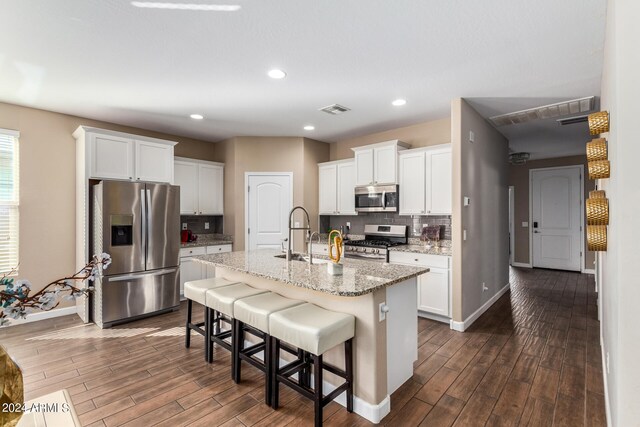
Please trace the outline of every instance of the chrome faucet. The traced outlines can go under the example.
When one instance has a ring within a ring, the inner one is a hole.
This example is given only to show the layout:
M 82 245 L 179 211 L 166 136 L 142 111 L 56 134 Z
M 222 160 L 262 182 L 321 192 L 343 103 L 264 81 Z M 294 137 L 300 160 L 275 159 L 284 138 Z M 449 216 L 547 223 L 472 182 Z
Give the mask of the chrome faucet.
M 289 227 L 288 240 L 287 242 L 288 246 L 286 254 L 286 260 L 291 262 L 292 254 L 293 237 L 292 232 L 295 230 L 307 230 L 307 236 L 309 236 L 311 230 L 310 223 L 310 218 L 308 212 L 304 207 L 300 206 L 296 206 L 291 209 L 289 216 Z M 307 226 L 305 227 L 293 227 L 293 216 L 294 212 L 299 209 L 301 210 L 306 214 Z
M 313 264 L 313 254 L 312 245 L 314 236 L 317 236 L 318 242 L 319 244 L 320 242 L 320 236 L 319 232 L 315 231 L 309 236 L 308 248 L 307 249 L 309 256 L 309 265 Z

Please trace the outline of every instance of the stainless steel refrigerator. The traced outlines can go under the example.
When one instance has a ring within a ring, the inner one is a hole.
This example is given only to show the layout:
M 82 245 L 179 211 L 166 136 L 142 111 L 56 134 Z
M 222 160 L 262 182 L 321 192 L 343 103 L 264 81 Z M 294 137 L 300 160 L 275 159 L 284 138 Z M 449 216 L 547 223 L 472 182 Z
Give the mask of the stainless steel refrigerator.
M 96 281 L 92 304 L 93 322 L 104 328 L 154 313 L 177 309 L 179 304 L 179 268 L 180 222 L 179 209 L 180 187 L 166 184 L 139 183 L 116 181 L 103 181 L 93 187 L 92 232 L 93 253 L 98 254 L 105 252 L 111 255 L 112 263 L 104 272 L 104 276 Z

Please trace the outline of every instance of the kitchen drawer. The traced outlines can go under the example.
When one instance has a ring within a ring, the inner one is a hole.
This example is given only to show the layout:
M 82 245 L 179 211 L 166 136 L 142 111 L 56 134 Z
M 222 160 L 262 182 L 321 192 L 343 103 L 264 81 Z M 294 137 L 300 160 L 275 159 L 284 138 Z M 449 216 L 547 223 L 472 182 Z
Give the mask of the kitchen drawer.
M 425 254 L 405 252 L 390 251 L 389 256 L 389 262 L 392 263 L 422 266 L 437 268 L 448 269 L 450 257 L 446 256 L 438 255 Z
M 313 243 L 312 248 L 312 253 L 315 255 L 323 255 L 327 256 L 329 255 L 328 248 L 328 244 L 324 243 Z M 342 247 L 342 252 L 344 255 L 344 244 Z
M 205 255 L 206 253 L 206 248 L 204 247 L 190 247 L 186 248 L 181 248 L 180 251 L 180 258 L 184 257 L 200 255 Z
M 207 246 L 206 249 L 206 254 L 211 254 L 220 253 L 231 252 L 232 250 L 232 245 L 230 244 L 223 244 L 221 245 L 215 245 Z

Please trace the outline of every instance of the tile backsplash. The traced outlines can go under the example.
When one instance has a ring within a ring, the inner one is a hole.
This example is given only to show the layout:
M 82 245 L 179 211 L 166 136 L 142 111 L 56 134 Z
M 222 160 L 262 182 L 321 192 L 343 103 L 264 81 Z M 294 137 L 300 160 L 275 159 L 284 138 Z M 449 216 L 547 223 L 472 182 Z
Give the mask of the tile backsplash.
M 446 215 L 442 216 L 402 216 L 392 213 L 363 213 L 356 216 L 320 216 L 320 232 L 325 232 L 329 229 L 338 229 L 342 226 L 346 226 L 346 221 L 351 223 L 350 234 L 364 234 L 364 228 L 365 224 L 389 224 L 408 225 L 409 237 L 418 237 L 421 232 L 413 233 L 414 218 L 417 224 L 438 225 L 443 226 L 443 232 L 441 238 L 447 240 L 451 240 L 451 216 Z
M 181 215 L 180 220 L 181 230 L 183 223 L 187 223 L 187 228 L 196 234 L 223 234 L 223 215 L 211 216 L 195 216 Z M 205 223 L 209 222 L 209 229 L 205 229 Z

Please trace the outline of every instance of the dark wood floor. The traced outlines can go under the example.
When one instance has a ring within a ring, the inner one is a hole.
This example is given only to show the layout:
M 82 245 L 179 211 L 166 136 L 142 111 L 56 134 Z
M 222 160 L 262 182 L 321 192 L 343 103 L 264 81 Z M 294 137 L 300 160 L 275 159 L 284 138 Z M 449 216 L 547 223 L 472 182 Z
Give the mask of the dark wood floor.
M 596 297 L 592 276 L 543 270 L 512 270 L 512 288 L 464 334 L 451 331 L 445 324 L 419 319 L 419 356 L 413 377 L 391 397 L 391 412 L 382 423 L 392 426 L 465 426 L 478 425 L 605 426 L 605 417 Z M 237 385 L 230 380 L 228 352 L 216 348 L 214 365 L 205 364 L 202 356 L 203 344 L 201 337 L 194 336 L 192 348 L 187 350 L 180 335 L 153 337 L 148 335 L 157 330 L 130 330 L 134 328 L 156 328 L 162 332 L 183 324 L 184 308 L 180 311 L 117 327 L 118 332 L 130 332 L 132 336 L 91 339 L 75 315 L 0 330 L 0 341 L 24 369 L 27 400 L 65 387 L 69 390 L 83 425 L 100 426 L 133 425 L 146 426 L 217 425 L 236 426 L 311 425 L 313 406 L 284 387 L 281 410 L 274 411 L 263 404 L 262 375 L 252 367 L 245 368 L 243 382 Z M 325 409 L 325 426 L 368 425 L 366 420 L 333 403 Z M 82 338 L 28 340 L 75 326 Z

